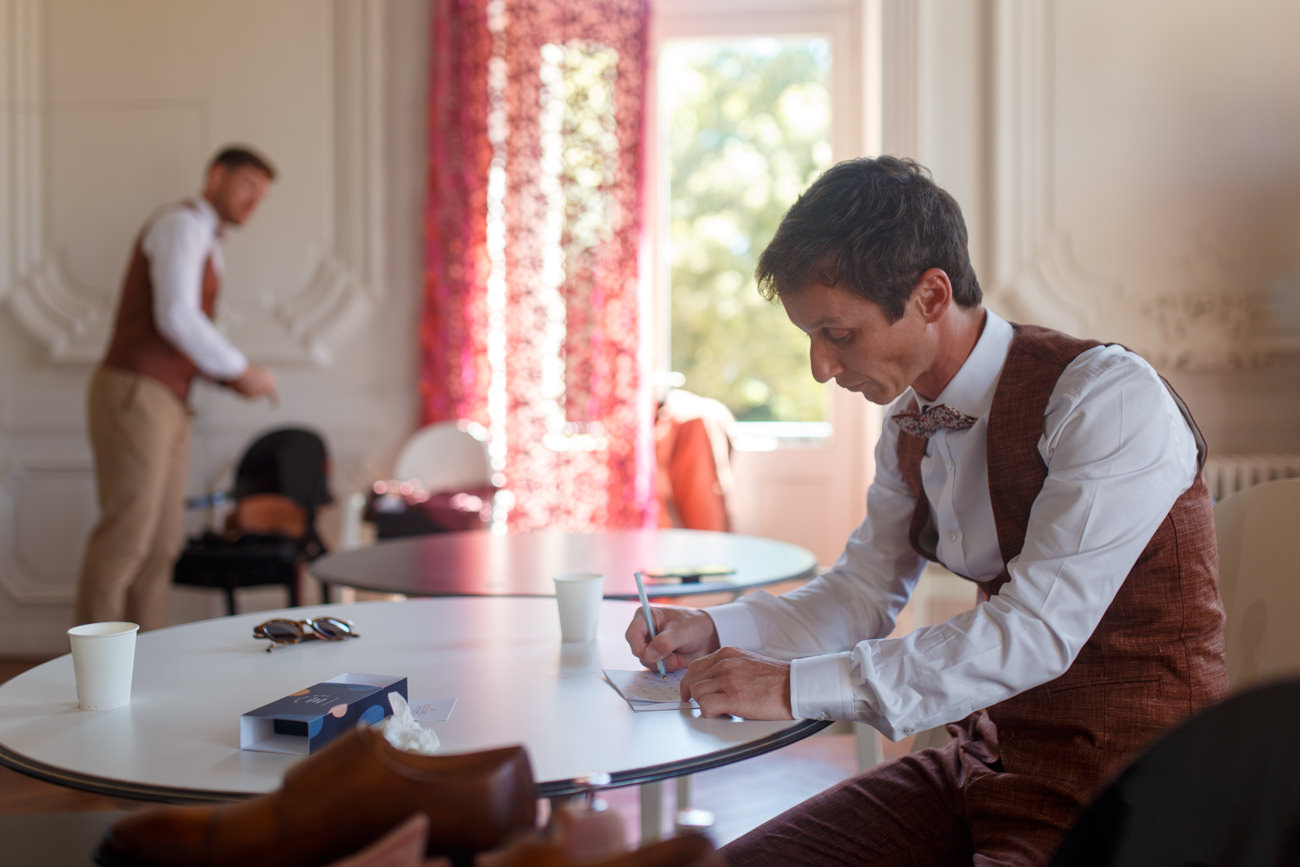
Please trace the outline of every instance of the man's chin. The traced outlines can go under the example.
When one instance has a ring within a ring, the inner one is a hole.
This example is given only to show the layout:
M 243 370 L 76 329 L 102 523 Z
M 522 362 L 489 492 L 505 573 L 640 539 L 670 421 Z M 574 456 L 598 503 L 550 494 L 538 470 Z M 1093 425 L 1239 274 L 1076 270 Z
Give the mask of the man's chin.
M 898 395 L 882 399 L 875 389 L 869 389 L 859 387 L 845 390 L 858 395 L 868 402 L 880 406 L 889 406 Z

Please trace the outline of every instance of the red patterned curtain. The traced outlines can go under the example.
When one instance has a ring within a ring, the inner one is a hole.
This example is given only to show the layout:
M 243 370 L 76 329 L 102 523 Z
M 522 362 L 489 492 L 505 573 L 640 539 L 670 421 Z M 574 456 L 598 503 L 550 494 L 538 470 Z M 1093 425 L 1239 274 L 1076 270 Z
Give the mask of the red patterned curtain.
M 647 0 L 435 0 L 432 33 L 425 305 L 421 330 L 423 420 L 470 419 L 489 428 L 494 458 L 515 498 L 507 524 L 513 531 L 545 527 L 590 528 L 644 526 L 652 517 L 653 452 L 651 399 L 640 371 L 637 269 L 641 230 L 641 157 L 648 26 Z

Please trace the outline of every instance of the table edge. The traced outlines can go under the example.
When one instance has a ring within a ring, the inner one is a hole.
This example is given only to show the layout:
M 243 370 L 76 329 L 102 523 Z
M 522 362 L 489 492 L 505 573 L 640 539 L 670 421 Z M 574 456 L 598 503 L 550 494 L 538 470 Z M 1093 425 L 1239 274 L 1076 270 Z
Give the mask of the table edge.
M 621 788 L 664 780 L 703 772 L 762 755 L 806 738 L 832 725 L 831 721 L 819 720 L 797 720 L 795 724 L 781 731 L 742 745 L 727 748 L 692 759 L 685 759 L 612 774 L 610 785 L 604 788 Z M 582 785 L 573 779 L 539 784 L 540 797 L 562 797 L 580 794 L 588 790 L 590 786 Z
M 117 780 L 68 770 L 26 757 L 0 743 L 0 765 L 41 781 L 84 792 L 122 799 L 177 804 L 206 804 L 226 802 L 252 796 L 257 793 L 240 794 L 216 791 L 144 784 Z
M 751 590 L 789 581 L 802 581 L 816 577 L 820 568 L 815 555 L 809 550 L 795 543 L 752 534 L 727 531 L 696 531 L 685 528 L 644 528 L 648 532 L 668 532 L 677 531 L 696 532 L 747 538 L 797 548 L 810 556 L 811 562 L 799 573 L 766 581 L 737 583 L 728 580 L 667 582 L 657 583 L 647 589 L 651 598 L 672 599 L 723 593 L 739 595 Z M 321 573 L 318 563 L 334 555 L 349 553 L 357 549 L 327 551 L 322 556 L 305 564 L 306 573 L 325 587 L 348 588 L 370 592 L 400 595 L 410 598 L 445 598 L 466 595 L 455 592 L 435 592 L 422 588 L 398 587 L 391 584 L 372 582 L 357 584 L 354 580 Z M 428 536 L 445 536 L 451 534 L 435 533 L 379 540 L 376 544 L 418 544 L 418 540 Z M 468 595 L 486 595 L 519 598 L 541 598 L 552 594 L 538 592 L 512 591 Z M 607 592 L 603 598 L 620 601 L 638 601 L 639 597 L 635 591 L 622 592 Z M 482 530 L 452 531 L 452 533 L 487 534 Z M 543 530 L 526 532 L 543 533 L 556 531 Z M 574 530 L 574 535 L 589 532 Z M 591 536 L 598 531 L 590 531 Z M 627 532 L 639 532 L 634 529 Z
M 0 743 L 0 765 L 42 781 L 94 794 L 132 800 L 184 804 L 208 804 L 234 801 L 260 796 L 263 792 L 232 792 L 134 783 L 70 771 L 25 757 Z M 765 754 L 810 736 L 831 725 L 829 720 L 797 720 L 794 725 L 760 739 L 707 754 L 694 759 L 680 760 L 612 774 L 608 788 L 624 788 L 702 772 Z M 550 799 L 578 795 L 589 790 L 589 785 L 571 778 L 537 783 L 537 797 Z

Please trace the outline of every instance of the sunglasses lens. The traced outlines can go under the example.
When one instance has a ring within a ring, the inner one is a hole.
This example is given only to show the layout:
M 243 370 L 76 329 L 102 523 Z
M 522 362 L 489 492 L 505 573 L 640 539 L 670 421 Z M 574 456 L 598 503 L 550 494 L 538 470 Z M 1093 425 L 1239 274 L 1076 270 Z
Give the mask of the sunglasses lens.
M 324 638 L 332 640 L 340 640 L 349 637 L 353 631 L 352 625 L 345 621 L 331 617 L 315 619 L 311 623 L 313 629 Z
M 275 619 L 262 624 L 255 629 L 255 635 L 278 642 L 291 642 L 300 639 L 303 633 L 300 625 L 293 621 L 281 619 Z

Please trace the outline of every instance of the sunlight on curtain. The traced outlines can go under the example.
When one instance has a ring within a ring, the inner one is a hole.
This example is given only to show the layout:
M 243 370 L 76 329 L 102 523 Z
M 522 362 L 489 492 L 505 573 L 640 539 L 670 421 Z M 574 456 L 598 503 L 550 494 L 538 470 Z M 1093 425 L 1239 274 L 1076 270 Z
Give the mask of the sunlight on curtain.
M 513 530 L 553 527 L 584 528 L 643 526 L 651 519 L 653 459 L 651 398 L 641 379 L 638 349 L 637 264 L 641 227 L 641 154 L 648 18 L 646 0 L 590 0 L 579 4 L 550 0 L 437 0 L 433 17 L 425 299 L 421 336 L 421 382 L 424 422 L 466 417 L 490 430 L 494 463 L 515 499 L 507 524 Z

